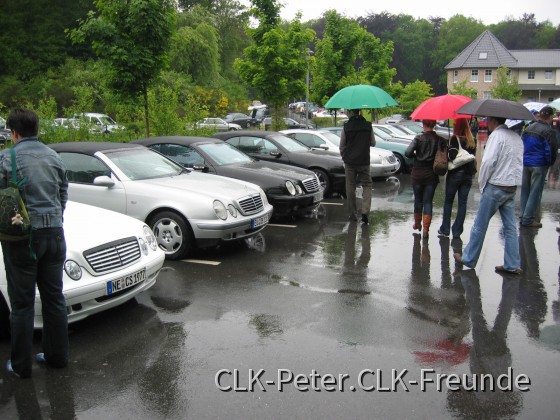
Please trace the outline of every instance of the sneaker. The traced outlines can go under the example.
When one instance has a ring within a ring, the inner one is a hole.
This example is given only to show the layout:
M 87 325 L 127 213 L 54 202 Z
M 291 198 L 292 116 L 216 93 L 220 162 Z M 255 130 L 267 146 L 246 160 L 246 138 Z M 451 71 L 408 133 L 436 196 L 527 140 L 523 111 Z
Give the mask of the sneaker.
M 503 267 L 505 266 L 496 266 L 495 269 L 495 271 L 499 273 L 514 274 L 518 275 L 522 273 L 523 270 L 521 268 L 517 268 L 513 270 L 508 270 Z
M 368 224 L 369 223 L 369 219 L 367 214 L 362 214 L 361 217 L 361 222 L 365 224 Z
M 536 222 L 535 221 L 529 224 L 521 224 L 522 227 L 537 228 L 542 228 L 542 223 Z
M 439 230 L 437 232 L 439 237 L 449 237 L 449 236 L 448 232 L 447 234 L 441 231 L 441 229 L 437 229 Z
M 6 368 L 9 374 L 13 375 L 17 377 L 20 377 L 20 375 L 13 370 L 11 359 L 9 359 L 6 364 Z
M 37 353 L 35 357 L 36 362 L 40 364 L 46 364 L 46 361 L 44 353 Z

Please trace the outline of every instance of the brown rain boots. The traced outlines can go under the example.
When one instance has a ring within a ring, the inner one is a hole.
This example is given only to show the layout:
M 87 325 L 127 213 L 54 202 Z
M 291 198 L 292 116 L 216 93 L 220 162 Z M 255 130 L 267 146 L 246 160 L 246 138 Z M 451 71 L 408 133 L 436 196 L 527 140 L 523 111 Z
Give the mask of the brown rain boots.
M 432 215 L 423 215 L 422 221 L 423 225 L 423 238 L 428 238 L 429 236 L 429 230 L 431 223 L 432 219 Z
M 422 214 L 418 213 L 414 213 L 414 221 L 413 230 L 417 230 L 420 231 L 422 227 Z

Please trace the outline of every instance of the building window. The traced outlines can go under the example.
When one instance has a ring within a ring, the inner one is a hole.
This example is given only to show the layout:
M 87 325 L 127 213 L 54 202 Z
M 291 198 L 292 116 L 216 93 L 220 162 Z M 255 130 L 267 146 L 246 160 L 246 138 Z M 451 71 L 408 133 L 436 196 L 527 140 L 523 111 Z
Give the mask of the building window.
M 552 70 L 545 70 L 544 77 L 545 75 L 545 80 L 552 80 L 552 76 L 553 74 Z
M 528 79 L 530 80 L 534 80 L 535 78 L 535 71 L 533 70 L 529 70 L 528 73 Z
M 492 82 L 492 70 L 490 69 L 486 69 L 485 72 L 484 78 L 484 82 Z
M 453 83 L 457 83 L 458 81 L 458 70 L 454 70 L 453 73 Z
M 479 52 L 479 59 L 482 60 L 486 60 L 488 56 L 488 53 L 486 52 Z
M 471 73 L 471 82 L 478 82 L 478 70 L 472 70 Z
M 492 97 L 491 92 L 487 91 L 485 92 L 483 92 L 483 99 L 492 99 Z

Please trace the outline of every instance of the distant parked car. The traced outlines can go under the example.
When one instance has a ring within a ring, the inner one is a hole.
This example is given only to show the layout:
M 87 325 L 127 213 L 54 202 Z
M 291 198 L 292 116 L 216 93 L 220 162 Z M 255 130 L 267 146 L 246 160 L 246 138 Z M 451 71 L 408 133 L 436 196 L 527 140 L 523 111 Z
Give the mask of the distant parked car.
M 122 125 L 117 124 L 117 122 L 107 115 L 100 113 L 83 113 L 81 114 L 75 114 L 73 119 L 72 124 L 77 125 L 84 123 L 89 125 L 92 132 L 102 133 L 103 134 L 126 130 L 126 128 Z
M 411 140 L 415 138 L 415 134 L 405 133 L 400 130 L 401 129 L 396 128 L 391 124 L 372 124 L 373 127 L 377 127 L 379 129 L 392 136 L 397 137 L 403 138 Z
M 127 143 L 103 142 L 69 142 L 48 144 L 59 154 L 66 166 L 69 183 L 69 195 L 72 200 L 105 208 L 132 216 L 146 223 L 153 231 L 160 247 L 165 250 L 167 259 L 182 259 L 196 247 L 208 247 L 217 245 L 223 241 L 231 241 L 251 237 L 265 228 L 272 213 L 272 208 L 261 188 L 254 184 L 238 180 L 188 170 L 164 156 L 142 145 Z
M 228 123 L 238 124 L 243 128 L 247 128 L 258 125 L 258 122 L 256 118 L 252 118 L 246 114 L 240 113 L 229 113 L 224 117 L 224 121 Z
M 161 153 L 185 167 L 199 171 L 247 181 L 259 185 L 265 193 L 269 202 L 273 207 L 273 215 L 282 217 L 307 214 L 317 208 L 323 199 L 323 192 L 317 177 L 313 172 L 302 168 L 261 160 L 256 160 L 233 146 L 219 139 L 204 137 L 171 136 L 167 137 L 154 137 L 132 141 L 146 146 Z
M 242 132 L 218 133 L 213 136 L 227 142 L 256 159 L 286 164 L 308 169 L 315 172 L 324 191 L 324 195 L 328 196 L 332 193 L 345 193 L 345 174 L 342 159 L 338 153 L 321 150 L 313 150 L 299 142 L 281 133 L 272 131 L 267 132 L 261 131 L 244 131 Z
M 240 130 L 243 128 L 239 124 L 229 123 L 223 119 L 210 117 L 211 118 L 205 118 L 201 121 L 196 124 L 197 128 L 207 128 L 212 129 L 216 131 L 231 131 Z
M 399 161 L 400 163 L 399 173 L 406 173 L 411 171 L 413 161 L 405 156 L 405 151 L 412 140 L 409 139 L 393 136 L 375 126 L 373 128 L 376 139 L 376 147 L 391 151 Z
M 291 130 L 282 130 L 281 132 L 301 142 L 308 147 L 324 149 L 339 153 L 340 140 L 340 136 L 326 130 L 309 130 L 293 129 Z M 375 147 L 370 147 L 370 173 L 372 178 L 387 177 L 396 174 L 400 167 L 400 163 L 391 151 Z
M 146 224 L 131 217 L 96 207 L 69 201 L 64 216 L 64 226 L 67 249 L 63 277 L 63 291 L 66 301 L 69 323 L 74 322 L 121 304 L 153 286 L 164 262 L 165 254 L 157 245 L 155 236 Z M 0 335 L 10 330 L 8 318 L 10 310 L 4 264 L 0 249 Z M 42 328 L 41 304 L 40 295 L 36 292 L 34 328 Z
M 285 124 L 287 128 L 314 128 L 310 123 L 307 127 L 305 123 L 300 123 L 290 118 L 283 118 Z M 272 125 L 272 117 L 265 117 L 262 122 L 260 127 L 265 129 L 263 130 L 270 130 L 270 126 Z

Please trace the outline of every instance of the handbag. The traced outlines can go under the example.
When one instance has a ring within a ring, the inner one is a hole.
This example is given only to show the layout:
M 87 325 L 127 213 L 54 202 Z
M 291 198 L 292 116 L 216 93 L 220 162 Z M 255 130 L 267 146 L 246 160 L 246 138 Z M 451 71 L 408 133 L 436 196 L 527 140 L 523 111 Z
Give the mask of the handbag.
M 452 170 L 464 165 L 475 160 L 475 156 L 469 153 L 469 152 L 462 148 L 460 139 L 454 136 L 458 144 L 458 148 L 449 147 L 448 155 L 452 150 L 458 151 L 454 159 L 448 158 L 448 170 Z M 450 142 L 451 145 L 451 139 Z
M 448 149 L 447 142 L 439 140 L 438 144 L 433 165 L 433 170 L 436 175 L 442 176 L 446 174 L 448 169 Z
M 4 189 L 0 190 L 0 240 L 5 241 L 20 241 L 28 238 L 31 230 L 31 224 L 30 219 L 20 193 L 19 188 L 27 181 L 26 177 L 18 182 L 17 178 L 15 149 L 11 148 L 12 174 L 12 178 L 8 183 L 8 187 Z

